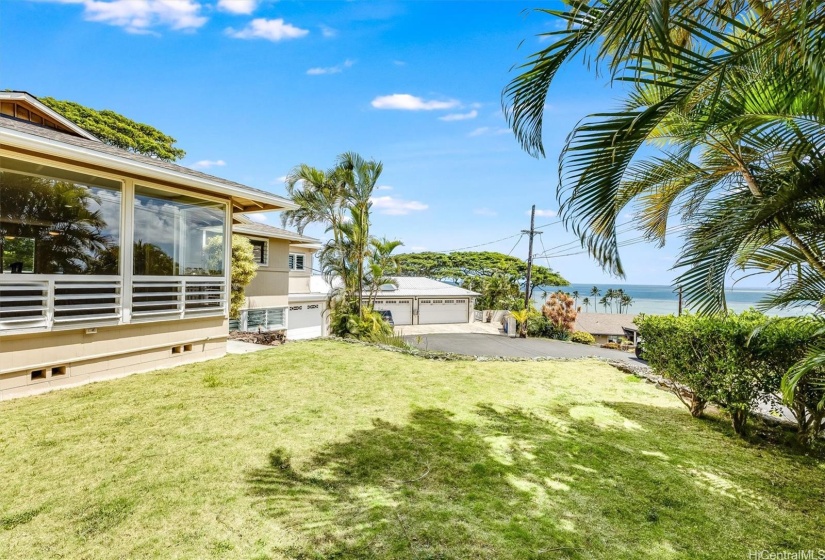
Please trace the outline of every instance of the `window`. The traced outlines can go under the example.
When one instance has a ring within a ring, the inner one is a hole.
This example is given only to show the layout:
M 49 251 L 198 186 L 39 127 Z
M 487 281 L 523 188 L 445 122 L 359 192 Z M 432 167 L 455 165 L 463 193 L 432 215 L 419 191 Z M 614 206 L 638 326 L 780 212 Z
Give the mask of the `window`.
M 289 254 L 289 269 L 292 270 L 301 271 L 305 270 L 305 255 L 301 254 Z
M 253 248 L 254 259 L 257 264 L 265 266 L 268 264 L 268 242 L 264 240 L 260 240 L 250 239 L 250 242 Z
M 173 276 L 223 276 L 225 268 L 224 239 L 226 216 L 226 204 L 203 200 L 184 195 L 135 186 L 134 232 L 134 275 Z
M 120 182 L 83 173 L 0 157 L 0 273 L 15 274 L 70 274 L 117 275 L 119 271 L 121 208 L 122 191 Z

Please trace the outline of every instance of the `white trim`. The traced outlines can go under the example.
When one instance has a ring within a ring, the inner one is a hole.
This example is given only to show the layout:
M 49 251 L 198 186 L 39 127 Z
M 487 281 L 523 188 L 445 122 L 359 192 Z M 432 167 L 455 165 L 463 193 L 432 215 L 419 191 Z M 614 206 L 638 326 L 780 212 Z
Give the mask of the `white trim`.
M 208 190 L 231 197 L 240 198 L 275 206 L 274 210 L 298 209 L 297 205 L 280 197 L 223 184 L 204 178 L 194 176 L 86 148 L 71 145 L 49 139 L 0 127 L 0 145 L 16 147 L 54 156 L 72 159 L 81 163 L 106 165 L 124 173 L 133 173 L 160 180 L 174 182 L 184 186 Z M 245 213 L 259 211 L 256 209 L 244 209 Z M 274 208 L 261 208 L 260 211 L 270 211 Z
M 258 242 L 264 243 L 264 247 L 262 251 L 264 258 L 264 262 L 260 262 L 256 261 L 257 267 L 269 268 L 270 262 L 270 254 L 269 239 L 261 237 L 256 237 L 245 234 L 241 234 L 245 237 L 251 242 L 253 241 Z
M 288 258 L 288 267 L 291 272 L 303 272 L 308 270 L 307 263 L 307 253 L 289 253 Z M 297 266 L 297 257 L 301 257 L 301 266 L 299 269 Z M 295 263 L 295 266 L 292 264 Z

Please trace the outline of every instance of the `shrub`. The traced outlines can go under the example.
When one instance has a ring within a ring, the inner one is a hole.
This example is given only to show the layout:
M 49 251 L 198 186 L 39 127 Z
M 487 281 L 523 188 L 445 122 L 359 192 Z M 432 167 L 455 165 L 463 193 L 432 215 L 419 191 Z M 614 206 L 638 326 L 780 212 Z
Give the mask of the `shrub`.
M 570 341 L 576 343 L 585 344 L 590 345 L 595 344 L 595 339 L 590 333 L 583 331 L 574 331 L 570 336 Z
M 357 302 L 337 302 L 333 307 L 330 316 L 330 332 L 336 336 L 354 338 L 367 341 L 376 341 L 377 338 L 393 336 L 393 328 L 379 313 L 365 307 L 359 315 L 357 308 Z
M 608 342 L 601 345 L 602 348 L 609 349 L 617 350 L 620 349 L 620 345 L 618 343 L 614 342 Z
M 688 314 L 680 317 L 668 316 L 648 316 L 638 320 L 645 347 L 645 359 L 658 374 L 688 388 L 687 394 L 675 387 L 674 392 L 696 418 L 701 416 L 707 403 L 712 402 L 726 409 L 730 414 L 734 430 L 741 435 L 745 433 L 750 412 L 760 397 L 775 394 L 778 389 L 778 378 L 767 374 L 763 363 L 747 345 L 751 333 L 766 321 L 764 315 L 754 312 L 747 312 L 739 315 L 701 317 Z
M 527 332 L 530 337 L 541 337 L 559 340 L 568 340 L 570 335 L 569 331 L 562 329 L 557 326 L 549 319 L 536 310 L 531 310 L 527 319 Z
M 749 348 L 765 369 L 765 375 L 770 378 L 771 385 L 780 384 L 783 377 L 790 368 L 804 357 L 811 344 L 815 342 L 815 334 L 818 326 L 815 321 L 803 318 L 773 319 L 754 332 L 748 344 Z M 825 388 L 808 377 L 801 379 L 793 394 L 792 398 L 787 404 L 796 419 L 799 441 L 804 445 L 810 445 L 825 429 L 825 411 L 817 406 L 825 396 Z M 824 373 L 820 367 L 819 375 Z

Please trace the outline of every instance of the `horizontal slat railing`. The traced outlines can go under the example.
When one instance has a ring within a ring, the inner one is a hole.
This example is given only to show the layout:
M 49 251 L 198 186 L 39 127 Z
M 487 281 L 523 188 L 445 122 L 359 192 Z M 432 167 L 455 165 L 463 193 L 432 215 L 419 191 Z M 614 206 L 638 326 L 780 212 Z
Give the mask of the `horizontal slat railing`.
M 67 275 L 58 277 L 41 275 L 31 279 L 5 275 L 0 277 L 0 332 L 14 332 L 20 330 L 48 330 L 66 324 L 86 323 L 94 325 L 119 322 L 122 315 L 121 282 L 117 277 L 94 278 Z
M 163 316 L 177 316 L 181 318 L 206 315 L 223 315 L 226 303 L 226 281 L 222 278 L 203 278 L 181 277 L 162 278 L 154 277 L 133 280 L 132 299 L 132 317 L 137 319 L 146 318 L 163 318 Z

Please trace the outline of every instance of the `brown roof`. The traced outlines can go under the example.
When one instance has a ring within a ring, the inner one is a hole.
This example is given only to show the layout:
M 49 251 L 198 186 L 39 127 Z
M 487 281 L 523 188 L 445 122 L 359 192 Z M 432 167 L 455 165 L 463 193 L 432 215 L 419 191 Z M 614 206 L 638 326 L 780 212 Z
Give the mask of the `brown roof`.
M 315 238 L 304 236 L 295 232 L 265 224 L 254 222 L 241 215 L 236 215 L 235 218 L 238 223 L 233 225 L 233 231 L 239 233 L 281 239 L 285 239 L 301 243 L 320 245 L 320 240 Z
M 24 121 L 0 115 L 0 128 L 35 136 L 57 142 L 148 165 L 165 170 L 171 171 L 197 179 L 204 180 L 242 191 L 246 191 L 252 199 L 256 195 L 264 195 L 268 198 L 282 201 L 285 208 L 294 208 L 295 204 L 275 194 L 211 175 L 173 163 L 139 154 L 138 154 L 97 141 L 75 136 Z
M 575 324 L 575 330 L 587 332 L 594 335 L 624 335 L 626 330 L 637 331 L 638 327 L 633 322 L 637 315 L 625 314 L 603 313 L 578 313 Z

